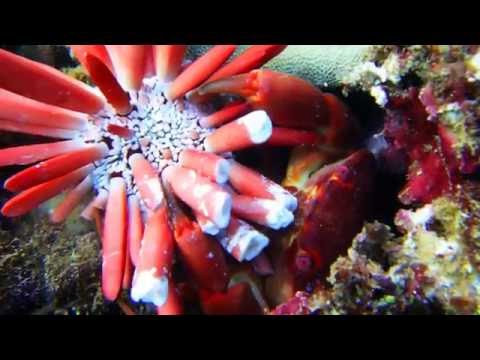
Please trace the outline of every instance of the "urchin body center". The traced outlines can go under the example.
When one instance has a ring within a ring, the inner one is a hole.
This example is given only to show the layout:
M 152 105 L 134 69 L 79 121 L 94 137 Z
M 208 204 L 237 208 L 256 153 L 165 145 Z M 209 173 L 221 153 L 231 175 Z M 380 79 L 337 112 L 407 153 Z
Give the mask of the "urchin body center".
M 168 85 L 153 77 L 144 80 L 142 88 L 137 92 L 130 93 L 133 110 L 127 115 L 123 116 L 117 115 L 111 108 L 106 108 L 94 116 L 89 130 L 85 136 L 85 140 L 89 142 L 105 142 L 109 148 L 107 156 L 96 163 L 93 175 L 95 190 L 108 189 L 109 179 L 113 176 L 122 176 L 126 182 L 128 194 L 133 194 L 137 192 L 131 169 L 128 163 L 128 158 L 134 153 L 140 153 L 160 172 L 168 165 L 178 162 L 180 152 L 185 149 L 191 149 L 204 150 L 204 140 L 213 130 L 200 127 L 199 122 L 204 113 L 199 107 L 183 99 L 172 101 L 168 100 L 164 94 Z

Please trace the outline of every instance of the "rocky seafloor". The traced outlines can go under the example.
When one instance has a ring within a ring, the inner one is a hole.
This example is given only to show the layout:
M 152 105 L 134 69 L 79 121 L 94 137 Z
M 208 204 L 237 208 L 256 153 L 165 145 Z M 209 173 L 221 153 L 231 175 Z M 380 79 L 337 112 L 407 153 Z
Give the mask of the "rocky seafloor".
M 292 45 L 266 67 L 300 76 L 343 98 L 360 121 L 364 130 L 363 145 L 375 155 L 379 169 L 378 188 L 372 201 L 376 209 L 366 221 L 362 230 L 353 238 L 351 247 L 334 262 L 324 280 L 297 293 L 288 301 L 270 310 L 274 314 L 479 314 L 480 308 L 480 46 L 320 46 Z M 100 246 L 94 227 L 75 216 L 62 225 L 50 225 L 45 215 L 49 203 L 30 215 L 14 220 L 0 219 L 0 314 L 116 314 L 131 313 L 123 300 L 109 305 L 103 300 L 99 286 L 100 264 Z M 84 81 L 89 80 L 62 46 L 1 46 L 25 56 L 59 68 Z M 0 147 L 29 140 L 24 136 L 1 133 Z M 192 57 L 204 52 L 209 46 L 193 46 L 189 53 Z M 0 170 L 0 181 L 4 181 L 15 169 L 4 168 Z M 139 313 L 150 313 L 152 309 L 142 307 L 134 309 Z M 4 190 L 0 195 L 1 204 L 10 196 Z

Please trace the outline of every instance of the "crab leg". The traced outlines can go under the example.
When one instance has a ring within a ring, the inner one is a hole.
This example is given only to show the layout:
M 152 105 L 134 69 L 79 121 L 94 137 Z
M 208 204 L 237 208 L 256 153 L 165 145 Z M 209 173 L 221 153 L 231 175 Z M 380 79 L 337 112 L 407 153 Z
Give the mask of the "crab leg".
M 329 115 L 323 92 L 310 83 L 300 78 L 293 76 L 268 70 L 254 70 L 249 73 L 230 77 L 205 84 L 188 95 L 191 101 L 202 102 L 212 94 L 228 94 L 242 96 L 255 110 L 266 110 L 275 126 L 291 128 L 314 129 L 320 126 L 328 125 Z
M 48 137 L 62 139 L 70 139 L 74 138 L 79 135 L 77 131 L 58 128 L 49 127 L 27 124 L 8 120 L 0 119 L 0 130 L 2 130 L 10 132 L 23 133 Z
M 270 138 L 266 141 L 266 145 L 275 146 L 286 146 L 309 145 L 318 145 L 322 141 L 323 137 L 319 134 L 313 131 L 306 131 L 284 128 L 274 127 L 272 130 L 272 134 Z
M 119 114 L 127 114 L 131 111 L 131 107 L 129 95 L 124 91 L 111 71 L 103 62 L 96 57 L 89 54 L 86 54 L 84 61 L 84 65 L 90 75 L 92 80 L 100 89 L 109 103 L 112 105 Z
M 184 264 L 193 278 L 200 287 L 217 291 L 222 291 L 226 288 L 228 280 L 228 270 L 224 254 L 220 245 L 217 241 L 204 235 L 199 226 L 196 222 L 190 220 L 179 208 L 177 203 L 170 191 L 166 191 L 172 211 L 171 213 L 174 230 L 174 237 Z M 171 184 L 167 184 L 167 189 L 170 190 Z
M 204 118 L 200 119 L 199 124 L 204 128 L 218 127 L 219 126 L 229 122 L 241 116 L 246 114 L 251 108 L 249 104 L 243 101 L 236 101 L 229 104 L 222 109 Z
M 257 198 L 241 195 L 232 195 L 232 212 L 243 219 L 278 230 L 289 226 L 294 220 L 294 215 L 279 202 L 275 200 Z
M 268 140 L 272 133 L 272 124 L 266 112 L 262 111 L 254 111 L 240 118 L 217 129 L 207 137 L 204 144 L 206 151 L 220 153 L 241 150 L 255 145 L 263 143 Z
M 287 46 L 285 45 L 253 45 L 238 56 L 229 63 L 225 65 L 211 76 L 207 81 L 208 82 L 219 80 L 219 79 L 247 72 L 260 67 L 267 62 L 282 52 Z
M 33 125 L 74 130 L 81 130 L 86 127 L 88 120 L 88 115 L 86 114 L 74 111 L 43 103 L 8 91 L 0 88 L 0 118 L 5 120 L 12 121 L 22 124 Z
M 20 191 L 66 174 L 74 170 L 100 159 L 104 157 L 108 150 L 108 148 L 104 143 L 88 146 L 83 149 L 78 150 L 62 155 L 53 158 L 39 163 L 28 168 L 12 176 L 5 181 L 4 187 L 11 191 Z
M 87 63 L 86 58 L 89 55 L 98 58 L 113 74 L 113 66 L 110 59 L 109 55 L 104 45 L 69 45 L 73 53 L 76 58 L 87 70 L 89 72 Z
M 137 266 L 134 275 L 131 296 L 134 301 L 141 301 L 153 303 L 158 307 L 163 305 L 166 301 L 168 297 L 168 292 L 170 273 L 173 260 L 174 246 L 174 242 L 171 231 L 168 224 L 167 206 L 164 202 L 156 211 L 152 212 L 146 224 Z
M 254 271 L 258 274 L 262 276 L 266 276 L 271 275 L 274 273 L 273 267 L 265 252 L 261 252 L 256 258 L 252 260 L 252 266 Z
M 166 302 L 161 306 L 157 308 L 157 315 L 183 315 L 183 307 L 182 303 L 181 298 L 175 285 L 171 279 L 169 279 L 169 283 L 168 296 Z
M 162 187 L 158 173 L 155 169 L 141 154 L 137 153 L 130 156 L 129 163 L 133 171 L 134 178 L 142 199 L 147 207 L 151 210 L 157 209 L 163 201 L 164 197 Z
M 140 209 L 138 198 L 134 195 L 128 197 L 128 231 L 127 236 L 129 248 L 129 252 L 133 265 L 137 267 L 143 233 L 143 222 L 141 214 Z
M 255 197 L 276 200 L 283 206 L 290 211 L 294 211 L 297 206 L 297 199 L 286 190 L 279 185 L 268 179 L 255 171 L 236 162 L 231 159 L 231 168 L 229 181 L 234 188 L 241 194 Z
M 60 71 L 51 67 L 25 58 L 0 49 L 0 87 L 14 93 L 48 104 L 76 111 L 92 114 L 97 112 L 103 108 L 104 104 L 103 99 L 95 94 L 89 86 L 68 76 Z
M 201 175 L 209 178 L 219 184 L 225 183 L 228 179 L 229 175 L 230 165 L 227 160 L 214 154 L 196 150 L 187 149 L 182 151 L 179 157 L 179 164 L 184 167 L 194 170 Z
M 214 224 L 220 228 L 225 228 L 228 224 L 230 219 L 231 205 L 231 196 L 218 185 L 206 178 L 197 174 L 194 170 L 192 170 L 177 166 L 170 166 L 163 171 L 163 174 L 177 196 L 186 203 L 196 212 L 210 219 Z
M 186 69 L 173 81 L 167 94 L 167 96 L 170 100 L 174 100 L 184 95 L 189 91 L 200 85 L 215 71 L 229 58 L 236 48 L 236 45 L 216 45 L 201 57 L 199 58 Z
M 111 59 L 117 80 L 125 91 L 138 91 L 141 87 L 145 71 L 146 56 L 150 46 L 142 45 L 106 45 L 106 48 Z
M 75 140 L 68 140 L 59 142 L 30 145 L 20 146 L 3 149 L 0 149 L 0 166 L 17 165 L 25 165 L 33 163 L 66 153 L 84 148 L 86 145 L 83 141 Z
M 103 231 L 102 252 L 102 288 L 105 298 L 110 301 L 114 301 L 118 296 L 122 285 L 125 263 L 127 215 L 126 198 L 126 185 L 124 179 L 119 177 L 115 177 L 110 180 L 109 195 L 106 207 Z
M 93 220 L 94 218 L 94 212 L 97 210 L 104 210 L 108 199 L 108 191 L 104 190 L 105 189 L 100 189 L 98 192 L 97 196 L 87 205 L 83 211 L 82 210 L 81 217 L 82 217 L 87 220 Z
M 181 70 L 182 61 L 186 52 L 187 46 L 183 45 L 154 45 L 153 48 L 154 59 L 156 74 L 161 81 L 168 82 L 174 80 L 180 72 Z
M 256 257 L 269 243 L 269 239 L 264 235 L 245 222 L 233 216 L 225 232 L 221 233 L 217 237 L 224 249 L 238 261 L 241 262 L 245 260 L 249 261 Z
M 51 221 L 54 223 L 58 223 L 63 222 L 80 203 L 93 186 L 92 178 L 89 174 L 85 179 L 69 192 L 63 200 L 53 211 L 50 216 Z
M 20 193 L 8 201 L 2 208 L 1 212 L 4 216 L 11 217 L 19 216 L 24 214 L 39 206 L 42 203 L 57 195 L 69 187 L 75 185 L 86 177 L 94 169 L 93 165 L 87 165 L 68 174 L 33 187 Z

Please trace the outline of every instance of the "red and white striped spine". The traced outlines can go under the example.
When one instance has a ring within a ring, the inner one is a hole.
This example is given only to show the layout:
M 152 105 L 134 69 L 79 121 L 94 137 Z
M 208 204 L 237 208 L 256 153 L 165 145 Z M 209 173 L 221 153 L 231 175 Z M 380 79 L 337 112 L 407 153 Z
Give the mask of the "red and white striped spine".
M 266 226 L 275 230 L 279 230 L 288 226 L 294 221 L 294 215 L 278 201 L 274 200 L 257 198 L 241 195 L 232 195 L 232 212 L 237 216 L 243 219 L 254 222 L 258 224 Z
M 279 185 L 257 172 L 232 160 L 230 160 L 231 167 L 229 181 L 233 188 L 241 194 L 255 197 L 276 200 L 281 203 L 284 207 L 293 212 L 297 207 L 297 198 Z
M 250 113 L 217 129 L 205 139 L 204 145 L 207 152 L 222 153 L 240 150 L 266 142 L 270 137 L 272 133 L 272 122 L 265 111 L 259 110 Z
M 214 224 L 220 228 L 224 228 L 229 224 L 232 202 L 231 195 L 227 193 L 224 189 L 217 184 L 212 182 L 207 178 L 200 175 L 195 171 L 178 166 L 169 166 L 163 172 L 163 174 L 177 196 L 188 205 L 196 212 L 211 220 Z
M 229 225 L 226 230 L 217 237 L 224 249 L 235 258 L 238 262 L 253 260 L 269 243 L 269 239 L 263 234 L 258 231 L 249 224 L 237 218 L 232 216 Z
M 196 150 L 187 149 L 182 151 L 179 157 L 179 164 L 184 167 L 195 170 L 201 175 L 207 177 L 213 181 L 220 184 L 226 183 L 229 177 L 230 167 L 229 162 L 225 159 L 214 154 Z

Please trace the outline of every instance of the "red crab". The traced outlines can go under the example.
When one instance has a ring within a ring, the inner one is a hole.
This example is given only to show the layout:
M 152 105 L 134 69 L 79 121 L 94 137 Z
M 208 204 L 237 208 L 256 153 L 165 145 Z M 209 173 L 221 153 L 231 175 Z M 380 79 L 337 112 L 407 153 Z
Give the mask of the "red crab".
M 305 184 L 300 186 L 298 194 L 299 202 L 299 208 L 294 227 L 278 242 L 279 248 L 272 250 L 277 252 L 274 265 L 275 273 L 267 282 L 267 291 L 268 299 L 274 304 L 280 304 L 293 297 L 296 291 L 304 290 L 309 282 L 328 274 L 329 267 L 341 253 L 345 253 L 354 237 L 361 229 L 366 218 L 370 211 L 376 167 L 373 155 L 366 150 L 359 150 L 342 160 L 324 167 L 314 173 Z
M 81 216 L 97 223 L 102 240 L 102 289 L 107 300 L 117 300 L 122 287 L 131 290 L 132 300 L 155 304 L 159 314 L 177 314 L 182 312 L 182 297 L 172 273 L 176 250 L 206 313 L 243 312 L 258 313 L 247 280 L 232 285 L 230 263 L 252 262 L 258 268 L 268 272 L 262 253 L 271 240 L 260 229 L 270 228 L 276 230 L 287 228 L 293 221 L 298 199 L 281 186 L 233 160 L 236 151 L 262 144 L 273 146 L 315 145 L 329 150 L 346 147 L 356 131 L 356 125 L 339 99 L 294 76 L 257 68 L 285 49 L 284 45 L 254 45 L 223 66 L 235 49 L 236 45 L 217 45 L 189 65 L 183 61 L 186 45 L 77 45 L 70 48 L 97 86 L 96 90 L 48 66 L 0 50 L 0 129 L 49 137 L 56 140 L 46 143 L 14 147 L 0 150 L 0 165 L 32 165 L 5 181 L 5 189 L 18 193 L 1 208 L 3 216 L 21 216 L 60 193 L 65 193 L 64 199 L 51 213 L 52 222 L 64 221 L 89 193 L 95 193 Z M 326 185 L 334 194 L 358 185 L 348 169 Z M 211 98 L 217 95 L 239 95 L 244 100 L 228 102 L 222 109 L 212 112 Z M 361 152 L 345 163 L 361 173 L 368 165 L 368 156 Z M 309 251 L 316 268 L 323 263 L 315 255 L 315 240 L 305 236 L 299 245 Z M 172 205 L 173 193 L 188 208 L 185 212 Z M 330 200 L 319 208 L 339 213 Z M 356 196 L 346 196 L 347 201 L 357 201 Z

